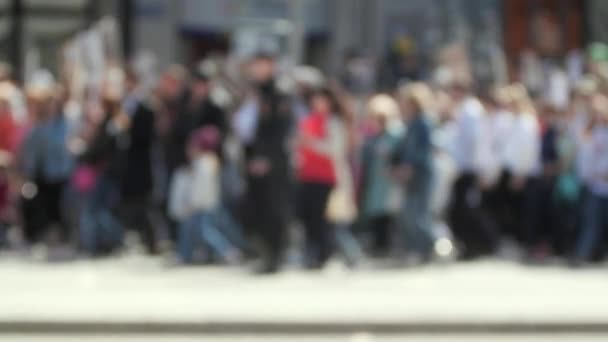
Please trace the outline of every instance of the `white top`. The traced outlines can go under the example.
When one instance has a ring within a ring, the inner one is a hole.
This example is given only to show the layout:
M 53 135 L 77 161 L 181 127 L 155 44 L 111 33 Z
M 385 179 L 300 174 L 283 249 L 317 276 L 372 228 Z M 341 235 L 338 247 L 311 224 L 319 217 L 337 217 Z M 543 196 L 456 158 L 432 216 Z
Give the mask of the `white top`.
M 514 116 L 511 127 L 506 136 L 503 159 L 505 167 L 513 174 L 519 176 L 530 176 L 534 175 L 538 172 L 540 167 L 541 141 L 539 124 L 535 116 L 524 114 Z
M 220 175 L 219 162 L 216 156 L 212 154 L 203 154 L 189 166 L 178 169 L 172 180 L 170 191 L 169 204 L 169 213 L 173 219 L 181 221 L 198 212 L 216 210 L 220 204 Z
M 581 136 L 579 140 L 578 139 L 576 162 L 576 170 L 579 177 L 583 184 L 590 186 L 592 182 L 592 174 L 591 174 L 593 163 L 593 145 L 591 137 Z
M 233 127 L 235 134 L 240 140 L 242 143 L 247 144 L 254 141 L 258 123 L 259 111 L 259 107 L 258 102 L 254 96 L 250 96 L 234 114 Z
M 481 136 L 482 126 L 482 120 L 485 114 L 485 110 L 479 100 L 473 97 L 469 97 L 461 103 L 455 114 L 455 122 L 453 140 L 448 148 L 449 151 L 455 161 L 460 172 L 478 172 L 480 168 L 481 156 L 480 157 L 481 150 L 480 150 L 482 135 Z
M 591 144 L 588 157 L 585 160 L 585 165 L 584 169 L 587 174 L 590 190 L 593 194 L 601 196 L 608 196 L 608 127 L 605 126 L 594 128 L 591 139 Z
M 485 181 L 491 184 L 495 183 L 498 179 L 502 170 L 505 166 L 504 158 L 506 142 L 510 133 L 511 127 L 513 123 L 513 113 L 506 111 L 498 111 L 498 112 L 485 116 L 482 120 L 481 140 L 480 151 L 480 172 Z

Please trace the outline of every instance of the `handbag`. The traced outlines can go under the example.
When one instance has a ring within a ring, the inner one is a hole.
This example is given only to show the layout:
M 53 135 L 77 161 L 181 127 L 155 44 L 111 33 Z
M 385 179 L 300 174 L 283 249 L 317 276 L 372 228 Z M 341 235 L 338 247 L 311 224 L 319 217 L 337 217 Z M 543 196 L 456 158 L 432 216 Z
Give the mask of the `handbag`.
M 88 165 L 79 165 L 75 170 L 72 176 L 72 184 L 77 191 L 83 194 L 92 191 L 95 186 L 97 182 L 98 175 L 98 171 L 95 167 Z
M 328 200 L 326 216 L 330 222 L 337 223 L 352 223 L 357 218 L 357 210 L 354 199 L 351 192 L 339 187 L 335 187 L 331 192 Z

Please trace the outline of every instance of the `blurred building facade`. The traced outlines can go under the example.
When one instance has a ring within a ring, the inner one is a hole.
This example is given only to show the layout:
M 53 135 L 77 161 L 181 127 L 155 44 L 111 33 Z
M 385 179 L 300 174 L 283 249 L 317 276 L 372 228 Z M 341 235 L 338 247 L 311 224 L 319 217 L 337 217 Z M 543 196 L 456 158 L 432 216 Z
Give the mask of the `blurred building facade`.
M 489 58 L 495 49 L 504 47 L 511 61 L 526 49 L 534 49 L 545 55 L 565 55 L 569 50 L 582 48 L 589 40 L 608 40 L 608 27 L 602 14 L 608 14 L 608 2 L 601 0 L 426 0 L 203 0 L 0 0 L 0 39 L 3 43 L 0 49 L 0 59 L 11 61 L 22 74 L 32 65 L 54 66 L 60 42 L 104 15 L 116 15 L 122 25 L 122 37 L 125 53 L 148 51 L 157 56 L 160 66 L 175 61 L 192 62 L 215 51 L 235 51 L 243 53 L 260 48 L 283 51 L 297 61 L 319 66 L 331 73 L 338 74 L 348 51 L 359 51 L 379 62 L 401 60 L 393 55 L 413 54 L 420 63 L 436 57 L 439 48 L 449 42 L 458 41 L 466 45 L 473 59 Z M 474 70 L 480 74 L 489 73 L 484 63 L 474 63 L 481 70 Z

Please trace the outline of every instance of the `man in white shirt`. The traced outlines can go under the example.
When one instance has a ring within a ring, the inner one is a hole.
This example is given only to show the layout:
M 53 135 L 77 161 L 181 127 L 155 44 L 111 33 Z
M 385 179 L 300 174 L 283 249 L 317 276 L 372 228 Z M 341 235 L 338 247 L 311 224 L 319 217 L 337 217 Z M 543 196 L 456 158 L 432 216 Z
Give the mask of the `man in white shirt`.
M 482 147 L 484 143 L 482 134 L 485 109 L 479 100 L 470 93 L 470 83 L 463 79 L 454 79 L 449 86 L 449 93 L 455 105 L 454 120 L 455 129 L 453 140 L 448 149 L 456 163 L 459 175 L 454 185 L 449 215 L 451 225 L 455 235 L 463 245 L 462 259 L 470 259 L 493 252 L 496 242 L 495 226 L 483 212 L 481 205 L 482 195 L 480 184 L 483 159 Z

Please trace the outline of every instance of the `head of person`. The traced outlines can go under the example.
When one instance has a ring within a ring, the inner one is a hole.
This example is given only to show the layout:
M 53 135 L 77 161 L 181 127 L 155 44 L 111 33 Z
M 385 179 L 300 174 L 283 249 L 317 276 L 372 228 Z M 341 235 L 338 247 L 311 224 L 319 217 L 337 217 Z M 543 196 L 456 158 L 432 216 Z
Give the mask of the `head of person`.
M 433 95 L 434 103 L 434 108 L 436 112 L 437 116 L 438 122 L 443 123 L 451 121 L 454 117 L 453 105 L 454 103 L 452 99 L 446 91 L 440 89 L 435 91 Z
M 400 111 L 405 121 L 409 121 L 421 115 L 428 115 L 431 109 L 430 107 L 433 100 L 433 92 L 427 84 L 420 82 L 415 82 L 406 84 L 400 87 L 397 92 L 397 98 Z
M 310 106 L 312 113 L 324 115 L 341 114 L 339 108 L 336 97 L 329 89 L 325 88 L 321 88 L 313 91 L 310 97 Z
M 54 117 L 58 116 L 63 115 L 65 107 L 69 99 L 69 93 L 67 87 L 59 83 L 54 86 L 52 92 L 51 105 L 51 113 Z
M 221 137 L 221 133 L 216 127 L 212 126 L 205 126 L 198 129 L 191 134 L 187 147 L 187 154 L 190 160 L 194 160 L 195 159 L 203 154 L 210 153 L 215 153 L 220 143 Z
M 262 86 L 272 82 L 275 76 L 276 68 L 276 64 L 275 59 L 272 55 L 264 53 L 260 53 L 253 57 L 248 66 L 248 75 L 249 79 L 254 85 L 258 86 Z
M 53 105 L 53 91 L 52 87 L 37 85 L 27 87 L 25 92 L 27 104 L 28 112 L 31 121 L 36 122 L 44 121 L 50 118 Z
M 599 89 L 599 82 L 596 78 L 592 76 L 588 76 L 578 82 L 575 86 L 572 93 L 572 99 L 571 103 L 579 109 L 585 112 L 589 110 L 591 100 L 593 96 Z
M 308 99 L 311 93 L 316 89 L 320 88 L 325 84 L 325 80 L 323 75 L 320 70 L 313 67 L 305 66 L 296 66 L 293 71 L 292 77 L 295 84 L 295 91 L 296 95 L 304 99 Z
M 193 98 L 198 99 L 207 99 L 211 92 L 211 80 L 209 76 L 205 73 L 201 71 L 195 71 L 191 82 L 190 89 L 191 94 Z
M 136 71 L 132 68 L 127 68 L 125 71 L 125 90 L 128 94 L 132 93 L 137 90 L 140 84 L 139 79 L 140 81 L 139 76 Z
M 165 71 L 164 71 L 159 80 L 158 84 L 157 91 L 162 101 L 172 102 L 180 98 L 183 93 L 184 89 L 187 79 L 187 73 L 185 68 L 181 65 L 170 65 Z
M 51 113 L 53 101 L 53 94 L 56 84 L 55 76 L 47 70 L 43 69 L 38 69 L 31 75 L 27 81 L 25 89 L 26 98 L 30 117 L 34 121 L 39 121 L 48 119 Z
M 600 93 L 596 93 L 591 97 L 590 104 L 590 111 L 592 118 L 591 122 L 598 124 L 604 125 L 608 125 L 608 97 L 605 95 Z
M 512 104 L 510 92 L 508 86 L 498 86 L 491 90 L 490 93 L 482 97 L 482 101 L 487 111 L 490 115 L 502 110 L 509 110 Z
M 391 122 L 398 120 L 399 114 L 399 108 L 397 102 L 390 95 L 384 94 L 377 94 L 370 99 L 367 104 L 368 126 L 374 132 L 380 132 L 386 129 Z
M 105 115 L 109 115 L 111 116 L 116 115 L 120 112 L 121 104 L 125 94 L 126 84 L 126 80 L 125 73 L 121 67 L 110 67 L 106 72 L 101 93 L 102 105 Z
M 536 113 L 533 102 L 525 86 L 519 83 L 516 83 L 509 86 L 509 94 L 511 103 L 512 111 L 515 115 L 535 115 Z
M 446 91 L 455 102 L 460 102 L 466 99 L 471 94 L 472 88 L 472 81 L 471 76 L 464 72 L 453 71 L 446 75 L 447 79 L 445 80 L 446 84 Z

